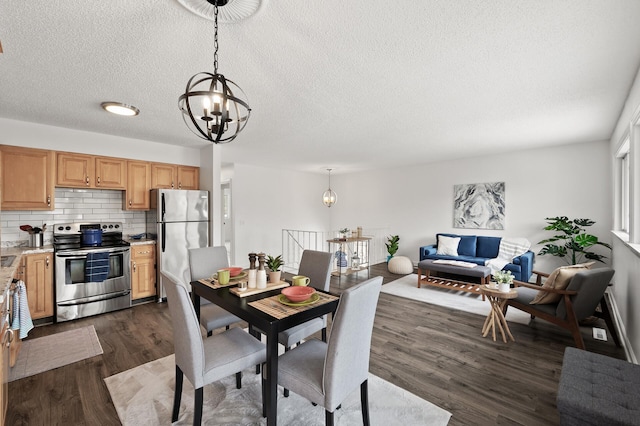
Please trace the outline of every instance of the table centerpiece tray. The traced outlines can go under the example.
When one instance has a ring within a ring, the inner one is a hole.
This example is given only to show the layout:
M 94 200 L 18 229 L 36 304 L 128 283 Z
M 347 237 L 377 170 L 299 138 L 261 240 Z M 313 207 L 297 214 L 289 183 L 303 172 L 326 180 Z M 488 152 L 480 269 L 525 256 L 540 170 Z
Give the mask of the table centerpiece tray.
M 281 281 L 277 283 L 268 282 L 266 288 L 249 288 L 244 291 L 241 291 L 236 287 L 230 289 L 229 292 L 237 296 L 241 297 L 245 297 L 269 291 L 286 287 L 290 285 L 287 281 Z

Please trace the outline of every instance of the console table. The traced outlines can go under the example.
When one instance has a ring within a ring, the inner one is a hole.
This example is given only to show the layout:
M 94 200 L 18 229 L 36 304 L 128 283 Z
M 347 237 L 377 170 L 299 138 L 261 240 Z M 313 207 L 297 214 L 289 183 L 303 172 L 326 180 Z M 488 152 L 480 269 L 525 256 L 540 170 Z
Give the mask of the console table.
M 344 251 L 348 256 L 347 270 L 340 273 L 340 269 L 337 265 L 337 259 L 333 266 L 336 268 L 332 271 L 332 275 L 338 277 L 340 284 L 341 276 L 344 275 L 357 274 L 361 271 L 367 270 L 367 278 L 370 278 L 370 245 L 371 237 L 348 237 L 350 238 L 338 239 L 331 239 L 327 240 L 328 246 L 328 251 L 335 254 L 336 251 Z M 354 254 L 357 254 L 360 259 L 358 267 L 354 268 L 351 262 Z M 336 245 L 335 250 L 333 249 L 333 245 Z

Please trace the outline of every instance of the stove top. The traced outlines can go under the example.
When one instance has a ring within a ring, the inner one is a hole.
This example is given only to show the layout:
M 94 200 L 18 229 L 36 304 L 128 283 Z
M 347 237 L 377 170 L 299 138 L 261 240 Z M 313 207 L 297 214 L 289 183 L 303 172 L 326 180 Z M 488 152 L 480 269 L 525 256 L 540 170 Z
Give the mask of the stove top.
M 104 248 L 119 247 L 129 246 L 129 244 L 123 240 L 123 227 L 121 222 L 101 222 L 97 223 L 65 223 L 55 224 L 53 230 L 53 245 L 55 251 L 68 250 Z M 102 243 L 98 246 L 84 246 L 82 243 L 82 231 L 91 229 L 102 229 Z

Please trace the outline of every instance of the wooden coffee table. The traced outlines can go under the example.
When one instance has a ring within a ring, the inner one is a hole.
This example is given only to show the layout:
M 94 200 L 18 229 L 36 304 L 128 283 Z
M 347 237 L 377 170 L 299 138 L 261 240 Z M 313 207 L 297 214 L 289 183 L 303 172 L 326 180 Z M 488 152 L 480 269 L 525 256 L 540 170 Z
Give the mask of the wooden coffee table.
M 490 276 L 490 268 L 480 265 L 476 265 L 470 268 L 447 263 L 442 263 L 428 259 L 418 262 L 418 289 L 423 284 L 452 290 L 461 291 L 477 294 L 481 294 L 480 289 L 481 285 L 489 283 Z M 449 274 L 474 278 L 479 278 L 480 284 L 448 278 L 443 278 L 432 275 L 432 272 L 439 272 Z
M 498 327 L 502 336 L 504 343 L 507 343 L 506 334 L 510 337 L 511 340 L 515 342 L 514 338 L 510 331 L 503 313 L 503 309 L 508 299 L 512 299 L 517 297 L 517 292 L 514 288 L 507 292 L 502 292 L 497 289 L 492 288 L 487 285 L 483 285 L 479 287 L 483 295 L 487 297 L 491 305 L 491 309 L 485 321 L 482 329 L 483 337 L 486 337 L 491 330 L 493 341 L 496 342 L 496 333 L 495 328 Z

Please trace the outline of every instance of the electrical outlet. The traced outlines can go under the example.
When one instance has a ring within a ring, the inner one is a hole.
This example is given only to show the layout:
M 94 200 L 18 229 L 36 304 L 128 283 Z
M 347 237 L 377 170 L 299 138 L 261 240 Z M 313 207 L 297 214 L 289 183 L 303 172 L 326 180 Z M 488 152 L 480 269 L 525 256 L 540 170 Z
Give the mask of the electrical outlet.
M 595 327 L 591 330 L 593 330 L 593 335 L 594 339 L 605 341 L 607 341 L 607 334 L 605 329 Z

